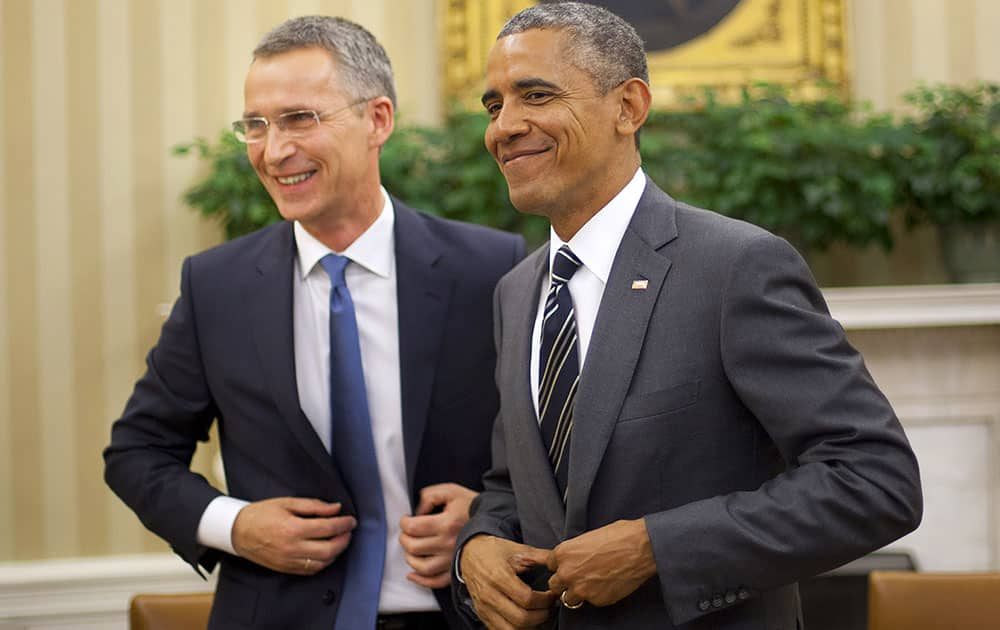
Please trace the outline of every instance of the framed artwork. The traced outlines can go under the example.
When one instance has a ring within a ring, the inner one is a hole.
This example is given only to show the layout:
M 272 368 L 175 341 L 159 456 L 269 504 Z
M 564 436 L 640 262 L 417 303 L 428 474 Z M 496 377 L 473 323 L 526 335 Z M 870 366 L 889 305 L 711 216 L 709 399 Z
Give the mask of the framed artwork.
M 820 81 L 832 84 L 847 92 L 846 0 L 587 0 L 610 9 L 632 23 L 646 44 L 654 103 L 666 107 L 680 96 L 697 91 L 701 86 L 712 86 L 722 93 L 735 92 L 744 84 L 759 81 L 781 84 L 803 92 Z M 445 99 L 478 107 L 487 54 L 504 22 L 521 9 L 549 0 L 441 0 Z

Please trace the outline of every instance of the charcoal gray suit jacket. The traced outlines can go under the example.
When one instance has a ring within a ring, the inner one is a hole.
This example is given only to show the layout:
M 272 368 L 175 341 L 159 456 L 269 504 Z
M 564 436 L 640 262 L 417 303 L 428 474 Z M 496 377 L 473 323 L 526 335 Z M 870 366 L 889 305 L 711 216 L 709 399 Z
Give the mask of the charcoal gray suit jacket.
M 480 533 L 490 534 L 545 548 L 620 519 L 645 519 L 659 573 L 615 606 L 556 611 L 559 628 L 685 628 L 793 630 L 802 622 L 796 582 L 837 566 L 884 545 L 916 527 L 923 511 L 917 463 L 896 417 L 838 323 L 832 319 L 805 263 L 787 242 L 753 226 L 674 201 L 650 181 L 618 249 L 597 316 L 576 399 L 570 451 L 568 497 L 563 506 L 541 441 L 529 383 L 530 336 L 542 283 L 547 281 L 548 247 L 533 253 L 500 281 L 494 299 L 500 410 L 493 437 L 493 464 L 458 545 Z M 454 580 L 457 601 L 468 601 L 464 587 Z

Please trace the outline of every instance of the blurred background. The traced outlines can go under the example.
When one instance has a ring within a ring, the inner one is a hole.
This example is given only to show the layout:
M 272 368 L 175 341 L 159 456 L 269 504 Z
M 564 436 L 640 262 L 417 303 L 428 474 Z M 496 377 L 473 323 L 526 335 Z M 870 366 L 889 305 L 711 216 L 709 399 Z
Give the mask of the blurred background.
M 153 574 L 166 589 L 199 582 L 103 485 L 101 452 L 177 291 L 182 258 L 226 239 L 233 211 L 184 194 L 220 173 L 211 155 L 229 155 L 222 132 L 242 113 L 242 84 L 254 44 L 263 33 L 290 16 L 315 13 L 338 14 L 363 24 L 384 44 L 393 62 L 399 96 L 399 131 L 385 152 L 386 187 L 412 204 L 444 214 L 522 230 L 537 243 L 545 234 L 506 207 L 505 188 L 481 146 L 482 115 L 461 109 L 479 95 L 483 56 L 504 19 L 531 2 L 519 0 L 0 0 L 0 590 L 0 625 L 54 611 L 49 589 L 68 580 L 118 580 L 111 596 L 73 600 L 93 615 L 117 613 L 121 594 Z M 650 51 L 654 104 L 663 107 L 643 139 L 647 170 L 673 195 L 775 227 L 751 211 L 772 193 L 748 170 L 736 187 L 755 191 L 748 202 L 725 197 L 722 181 L 699 181 L 692 173 L 736 173 L 770 154 L 784 173 L 796 163 L 848 165 L 854 170 L 796 176 L 789 189 L 822 214 L 778 217 L 776 228 L 804 250 L 838 316 L 892 400 L 921 458 L 929 508 L 922 528 L 899 544 L 925 568 L 1000 570 L 1000 287 L 984 277 L 962 284 L 945 267 L 936 217 L 919 205 L 945 144 L 921 145 L 933 107 L 975 100 L 995 109 L 995 93 L 915 94 L 920 85 L 976 86 L 1000 83 L 1000 3 L 993 0 L 746 0 L 720 3 L 649 2 L 615 3 L 659 49 Z M 965 204 L 981 214 L 980 234 L 1000 223 L 997 198 L 978 175 L 964 178 Z M 197 467 L 213 478 L 211 447 L 199 451 Z M 986 112 L 985 143 L 995 149 L 997 128 Z M 209 159 L 199 159 L 198 144 L 182 156 L 173 150 L 198 138 Z M 718 144 L 754 134 L 754 147 Z M 859 144 L 828 150 L 836 138 L 856 137 Z M 250 220 L 250 228 L 271 220 L 265 209 Z M 670 30 L 688 7 L 688 29 Z M 771 145 L 780 138 L 799 138 L 792 148 Z M 712 161 L 742 154 L 739 165 Z M 839 218 L 861 207 L 858 217 Z

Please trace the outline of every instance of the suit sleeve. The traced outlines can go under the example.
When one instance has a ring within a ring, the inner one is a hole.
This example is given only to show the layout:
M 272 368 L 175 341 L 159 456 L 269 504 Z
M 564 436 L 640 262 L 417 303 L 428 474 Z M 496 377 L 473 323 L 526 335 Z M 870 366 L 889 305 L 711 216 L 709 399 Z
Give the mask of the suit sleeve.
M 769 234 L 752 239 L 735 258 L 724 295 L 719 324 L 722 361 L 732 387 L 780 451 L 787 468 L 759 488 L 701 500 L 646 517 L 665 602 L 676 625 L 706 613 L 704 602 L 724 594 L 739 593 L 739 600 L 833 568 L 880 547 L 915 528 L 921 518 L 922 502 L 917 464 L 897 418 L 837 322 L 832 319 L 805 263 L 787 243 Z
M 207 505 L 222 493 L 209 484 L 206 479 L 189 468 L 198 441 L 207 441 L 209 428 L 217 413 L 204 375 L 193 306 L 191 260 L 187 259 L 182 268 L 181 293 L 162 329 L 159 341 L 147 356 L 145 373 L 138 381 L 121 417 L 112 425 L 110 445 L 104 450 L 105 480 L 114 492 L 136 513 L 147 528 L 167 541 L 182 558 L 196 568 L 199 563 L 211 571 L 217 553 L 197 544 L 196 534 L 199 521 Z
M 508 472 L 502 413 L 502 406 L 493 425 L 491 444 L 492 467 L 483 475 L 483 490 L 470 505 L 470 519 L 460 532 L 456 541 L 456 553 L 453 568 L 452 591 L 456 607 L 470 627 L 482 627 L 472 608 L 472 602 L 467 589 L 458 575 L 458 561 L 463 547 L 470 538 L 482 534 L 490 535 L 523 543 L 513 490 Z M 497 352 L 497 374 L 501 359 L 502 322 L 500 300 L 503 283 L 502 279 L 494 294 L 494 333 Z M 514 253 L 517 260 L 523 257 L 523 240 L 519 240 Z

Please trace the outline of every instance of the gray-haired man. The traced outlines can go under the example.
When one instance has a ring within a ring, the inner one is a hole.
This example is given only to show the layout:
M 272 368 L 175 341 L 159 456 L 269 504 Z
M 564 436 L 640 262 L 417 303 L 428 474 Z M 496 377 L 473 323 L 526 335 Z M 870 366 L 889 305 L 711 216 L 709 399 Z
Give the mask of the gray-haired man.
M 531 627 L 558 619 L 558 628 L 794 630 L 801 625 L 797 581 L 842 564 L 901 536 L 918 525 L 922 506 L 917 464 L 893 411 L 827 309 L 806 265 L 788 243 L 753 226 L 675 202 L 641 171 L 638 135 L 651 103 L 643 44 L 631 26 L 605 9 L 576 2 L 530 7 L 507 22 L 489 55 L 483 103 L 490 117 L 485 141 L 507 180 L 512 202 L 519 211 L 546 216 L 553 226 L 549 246 L 536 251 L 500 281 L 496 294 L 500 410 L 493 445 L 493 466 L 460 538 L 458 600 L 470 603 L 490 628 Z M 547 572 L 529 585 L 519 577 L 535 567 Z
M 286 221 L 187 259 L 182 270 L 181 293 L 105 451 L 107 482 L 141 519 L 193 566 L 221 567 L 210 628 L 435 629 L 456 618 L 447 589 L 454 541 L 488 460 L 489 435 L 498 402 L 493 377 L 491 294 L 497 279 L 523 256 L 523 239 L 493 230 L 441 220 L 411 210 L 380 187 L 379 152 L 393 130 L 395 99 L 390 63 L 382 47 L 362 27 L 337 17 L 303 17 L 288 21 L 264 36 L 254 53 L 245 84 L 245 111 L 233 127 L 258 175 Z M 229 495 L 189 470 L 192 452 L 217 419 Z

